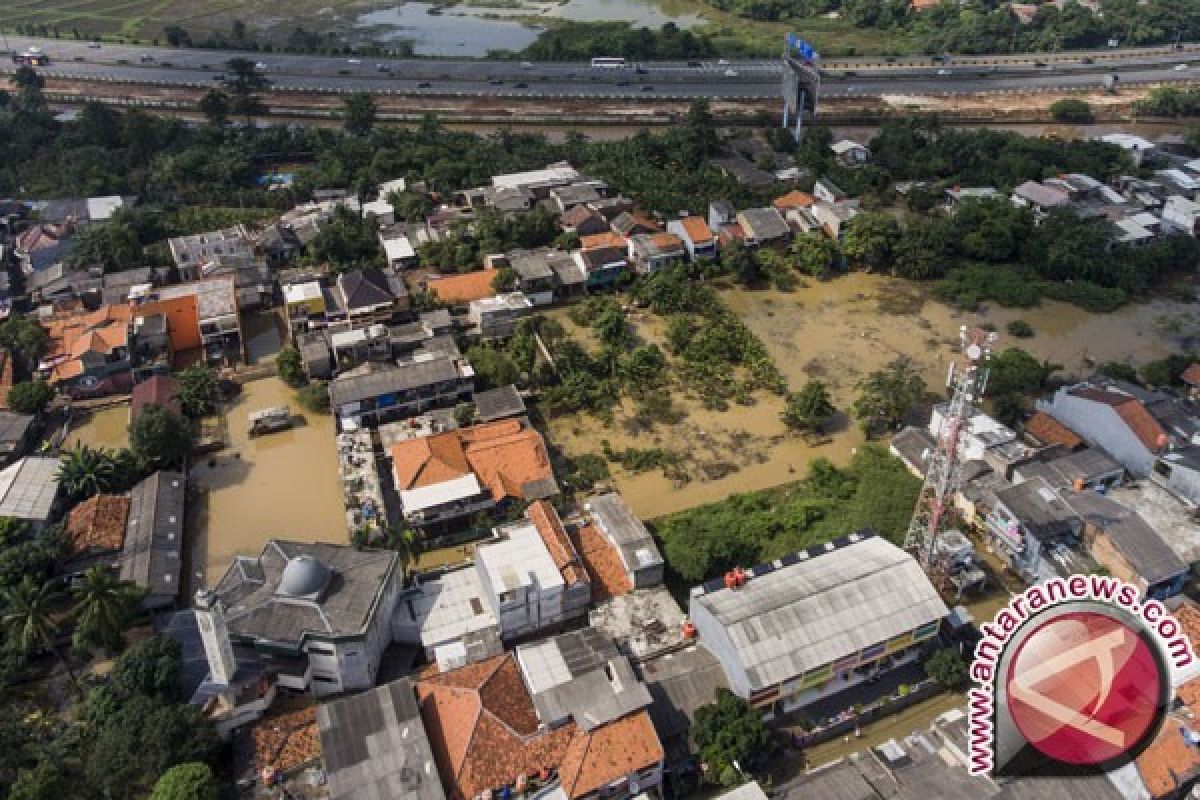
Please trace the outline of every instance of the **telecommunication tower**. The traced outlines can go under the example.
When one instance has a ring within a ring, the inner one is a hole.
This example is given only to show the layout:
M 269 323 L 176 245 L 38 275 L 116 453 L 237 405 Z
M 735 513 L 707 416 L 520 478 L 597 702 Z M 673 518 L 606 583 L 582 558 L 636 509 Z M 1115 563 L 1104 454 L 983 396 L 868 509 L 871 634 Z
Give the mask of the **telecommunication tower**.
M 947 503 L 957 485 L 961 468 L 959 449 L 962 432 L 972 412 L 974 402 L 983 396 L 988 377 L 991 349 L 997 334 L 978 329 L 969 329 L 964 325 L 960 329 L 961 356 L 951 362 L 946 383 L 952 395 L 935 436 L 935 443 L 927 457 L 925 477 L 905 538 L 904 548 L 915 557 L 928 574 L 942 571 L 937 552 L 938 537 L 942 532 Z

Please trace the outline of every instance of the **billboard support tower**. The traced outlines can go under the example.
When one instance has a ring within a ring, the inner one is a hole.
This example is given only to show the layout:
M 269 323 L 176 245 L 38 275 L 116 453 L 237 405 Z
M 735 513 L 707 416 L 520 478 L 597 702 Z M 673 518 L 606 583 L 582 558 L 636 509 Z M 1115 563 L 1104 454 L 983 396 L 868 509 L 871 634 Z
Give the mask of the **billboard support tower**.
M 934 445 L 928 454 L 924 481 L 904 540 L 904 549 L 914 556 L 938 586 L 949 576 L 950 568 L 938 554 L 938 537 L 943 533 L 947 508 L 959 481 L 961 471 L 960 444 L 964 429 L 973 411 L 975 402 L 981 399 L 986 388 L 992 346 L 997 334 L 961 326 L 960 333 L 962 355 L 951 363 L 947 379 L 950 397 L 935 437 Z
M 820 55 L 813 50 L 810 44 L 793 33 L 788 33 L 783 54 L 782 85 L 782 94 L 784 103 L 783 116 L 783 127 L 788 130 L 794 121 L 793 136 L 798 142 L 802 135 L 805 112 L 815 114 L 819 95 L 820 83 L 820 75 L 815 63 Z

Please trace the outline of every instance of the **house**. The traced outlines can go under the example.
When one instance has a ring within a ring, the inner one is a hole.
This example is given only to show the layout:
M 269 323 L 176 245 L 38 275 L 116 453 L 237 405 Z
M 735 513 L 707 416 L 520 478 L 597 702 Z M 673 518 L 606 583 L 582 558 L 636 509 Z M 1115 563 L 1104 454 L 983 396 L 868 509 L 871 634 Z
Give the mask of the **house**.
M 1192 508 L 1200 507 L 1200 445 L 1190 444 L 1182 448 L 1158 456 L 1149 475 L 1150 479 Z
M 579 236 L 598 234 L 609 230 L 609 223 L 607 219 L 589 206 L 585 205 L 578 205 L 561 214 L 559 218 L 559 225 L 564 232 L 573 233 Z
M 689 615 L 701 641 L 722 664 L 732 691 L 772 716 L 787 714 L 901 664 L 913 663 L 923 642 L 935 636 L 948 610 L 914 558 L 884 539 L 866 530 L 743 571 L 739 570 L 690 590 Z
M 768 207 L 748 209 L 738 212 L 735 219 L 744 232 L 746 245 L 753 247 L 786 243 L 791 238 L 791 229 L 777 209 Z
M 952 210 L 958 207 L 962 202 L 972 200 L 989 200 L 999 196 L 998 190 L 993 187 L 968 187 L 954 186 L 944 190 L 945 204 L 946 208 Z
M 515 291 L 469 302 L 467 318 L 483 338 L 488 339 L 509 337 L 514 333 L 518 319 L 532 313 L 533 303 L 521 291 Z
M 672 265 L 686 260 L 687 253 L 683 240 L 672 232 L 650 234 L 634 234 L 628 237 L 628 251 L 630 260 L 639 274 L 652 274 Z
M 340 698 L 317 706 L 316 713 L 328 800 L 445 800 L 445 793 L 435 769 L 433 750 L 422 721 L 413 687 L 407 679 L 403 678 L 365 692 Z
M 602 797 L 618 800 L 631 797 L 661 784 L 664 752 L 648 713 L 642 708 L 616 717 L 630 704 L 626 692 L 638 693 L 634 686 L 617 683 L 624 675 L 616 669 L 610 674 L 598 666 L 586 674 L 600 673 L 606 681 L 603 687 L 593 676 L 584 679 L 591 693 L 574 692 L 569 710 L 587 717 L 553 725 L 555 710 L 534 704 L 540 679 L 562 679 L 549 671 L 550 663 L 525 675 L 516 654 L 505 654 L 415 682 L 418 703 L 446 794 L 452 800 L 468 800 L 489 793 L 502 793 L 515 785 L 527 790 L 541 790 L 555 776 L 558 785 L 553 795 L 570 800 L 593 800 Z M 600 660 L 585 653 L 579 657 L 594 665 Z
M 127 522 L 130 506 L 130 499 L 122 495 L 96 494 L 75 506 L 68 515 L 64 530 L 65 548 L 66 554 L 56 572 L 71 579 L 81 576 L 93 567 L 110 568 L 116 566 L 125 540 Z
M 232 364 L 242 361 L 242 336 L 235 278 L 225 275 L 192 282 L 162 287 L 144 286 L 134 287 L 130 294 L 129 306 L 134 316 L 161 314 L 166 318 L 171 350 L 177 354 L 199 350 L 208 364 Z
M 822 201 L 832 204 L 836 204 L 844 202 L 848 200 L 849 196 L 828 178 L 822 178 L 817 180 L 814 184 L 813 194 L 816 200 Z
M 627 251 L 622 247 L 603 246 L 576 251 L 573 255 L 579 267 L 586 276 L 586 288 L 590 290 L 609 287 L 615 285 L 627 269 Z
M 518 639 L 535 633 L 557 628 L 586 615 L 591 598 L 591 581 L 554 508 L 544 500 L 537 500 L 527 508 L 524 519 L 495 528 L 491 539 L 476 546 L 474 561 L 485 597 L 498 622 L 501 636 L 505 639 Z
M 1176 168 L 1161 170 L 1156 170 L 1155 175 L 1157 179 L 1170 189 L 1190 200 L 1200 200 L 1200 178 Z
M 1146 477 L 1150 473 L 1157 454 L 1163 451 L 1169 443 L 1167 432 L 1136 397 L 1107 388 L 1100 388 L 1086 383 L 1060 388 L 1050 399 L 1038 401 L 1037 408 L 1053 417 L 1079 435 L 1092 446 L 1101 448 L 1120 463 L 1136 478 Z
M 847 224 L 862 212 L 857 201 L 848 201 L 832 204 L 822 201 L 816 201 L 808 211 L 817 225 L 830 237 L 839 240 L 844 236 Z M 790 212 L 789 214 L 803 213 L 803 210 Z
M 1074 452 L 1047 459 L 1037 458 L 1015 466 L 1012 473 L 1013 483 L 1019 483 L 1039 476 L 1055 489 L 1093 490 L 1103 492 L 1121 484 L 1124 478 L 1124 467 L 1102 450 L 1095 448 L 1085 448 Z
M 611 230 L 625 238 L 627 238 L 635 234 L 651 234 L 659 232 L 660 226 L 652 219 L 643 215 L 630 212 L 623 212 L 611 221 Z
M 1116 578 L 1139 587 L 1144 597 L 1162 600 L 1181 593 L 1188 576 L 1189 567 L 1159 534 L 1135 511 L 1098 492 L 1084 490 L 1063 493 L 1063 498 L 1083 520 L 1082 541 L 1090 556 Z
M 1161 219 L 1165 226 L 1194 237 L 1200 236 L 1200 203 L 1179 195 L 1172 195 L 1167 197 L 1162 210 Z
M 548 201 L 560 214 L 594 202 L 600 199 L 608 192 L 608 187 L 600 181 L 586 181 L 573 183 L 565 186 L 553 187 L 548 190 Z
M 466 361 L 452 354 L 425 354 L 412 361 L 392 364 L 369 361 L 339 374 L 329 385 L 331 407 L 343 430 L 359 426 L 374 427 L 385 422 L 410 417 L 433 408 L 452 407 L 460 402 L 470 402 L 474 387 L 474 372 Z
M 448 305 L 466 305 L 473 301 L 495 296 L 496 292 L 494 282 L 498 273 L 498 269 L 484 269 L 463 274 L 437 277 L 431 276 L 426 280 L 426 288 L 439 301 Z
M 138 483 L 130 493 L 129 514 L 119 560 L 119 575 L 121 580 L 131 582 L 147 591 L 142 603 L 144 609 L 155 610 L 173 607 L 179 597 L 182 562 L 186 488 L 183 473 L 159 470 Z
M 1037 15 L 1040 6 L 1035 4 L 1010 2 L 1007 5 L 1009 10 L 1019 23 L 1023 25 L 1027 25 L 1031 24 Z
M 131 426 L 135 421 L 148 406 L 159 406 L 167 409 L 177 416 L 181 415 L 181 406 L 177 395 L 178 383 L 176 379 L 169 375 L 155 375 L 133 386 L 131 394 L 131 401 L 129 414 Z
M 914 13 L 919 13 L 935 7 L 940 4 L 943 0 L 910 0 L 909 7 Z
M 772 201 L 772 206 L 786 216 L 787 212 L 798 209 L 807 209 L 811 207 L 816 200 L 811 194 L 797 190 L 793 190 L 777 198 Z
M 602 216 L 605 220 L 610 222 L 622 213 L 627 212 L 632 212 L 635 206 L 632 200 L 620 195 L 605 197 L 589 203 L 590 207 Z
M 740 154 L 736 153 L 729 156 L 710 159 L 710 164 L 724 175 L 735 180 L 739 185 L 760 189 L 773 185 L 776 179 L 773 173 L 759 167 L 752 161 Z
M 394 642 L 419 646 L 427 662 L 444 672 L 489 659 L 504 652 L 497 619 L 482 585 L 480 575 L 473 563 L 441 571 L 437 574 L 415 576 L 412 586 L 404 591 L 394 611 L 392 625 Z
M 1042 411 L 1036 411 L 1023 423 L 1023 431 L 1026 437 L 1038 446 L 1045 447 L 1056 445 L 1071 451 L 1078 450 L 1086 446 L 1082 438 L 1073 431 L 1048 414 Z
M 492 176 L 492 186 L 501 189 L 526 189 L 541 198 L 547 197 L 551 188 L 569 185 L 581 181 L 581 175 L 568 162 L 556 162 L 543 169 L 503 175 Z
M 237 556 L 213 591 L 198 597 L 197 612 L 204 611 L 211 619 L 201 621 L 201 632 L 227 630 L 229 641 L 213 649 L 230 651 L 229 642 L 252 646 L 267 663 L 277 667 L 280 686 L 321 695 L 373 688 L 383 651 L 391 641 L 391 617 L 399 595 L 399 555 L 393 551 L 359 550 L 347 545 L 308 543 L 269 539 L 257 557 Z
M 446 522 L 513 502 L 538 500 L 555 495 L 559 492 L 543 437 L 524 420 L 507 419 L 396 442 L 389 448 L 393 466 L 393 478 L 404 516 L 411 524 L 425 526 Z
M 475 408 L 475 421 L 482 422 L 490 422 L 510 417 L 518 417 L 523 416 L 528 412 L 523 400 L 516 387 L 512 384 L 476 393 L 473 400 Z
M 252 239 L 255 250 L 266 258 L 268 265 L 275 267 L 283 266 L 289 262 L 303 250 L 305 245 L 292 227 L 281 221 L 276 221 L 254 234 Z
M 368 324 L 389 322 L 398 315 L 408 311 L 410 304 L 408 292 L 403 280 L 395 271 L 369 268 L 343 272 L 338 275 L 335 285 L 345 311 L 348 324 L 353 327 Z
M 375 219 L 377 226 L 385 226 L 395 224 L 395 211 L 393 206 L 383 195 L 375 200 L 363 203 L 361 207 L 361 212 L 364 217 L 372 217 Z
M 731 204 L 725 201 L 718 200 L 710 202 L 709 206 L 707 223 L 711 231 L 715 233 L 725 226 L 730 225 L 735 223 L 736 211 Z
M 702 217 L 696 216 L 687 216 L 682 218 L 669 221 L 667 225 L 668 232 L 677 236 L 682 243 L 690 260 L 707 259 L 715 258 L 717 254 L 717 245 L 716 238 Z
M 687 764 L 691 760 L 693 750 L 690 733 L 698 709 L 712 703 L 718 689 L 728 689 L 729 685 L 721 664 L 703 644 L 693 644 L 685 647 L 677 647 L 645 660 L 639 659 L 635 665 L 635 669 L 651 693 L 652 701 L 648 711 L 667 752 L 668 769 L 677 764 Z
M 5 466 L 24 454 L 35 441 L 37 430 L 36 419 L 35 415 L 21 414 L 9 411 L 0 411 L 0 466 Z M 0 384 L 0 391 L 6 391 Z
M 1140 166 L 1146 157 L 1156 152 L 1156 144 L 1140 136 L 1126 133 L 1109 133 L 1097 137 L 1100 141 L 1117 146 L 1129 153 L 1135 166 Z
M 1036 214 L 1043 215 L 1053 209 L 1067 206 L 1070 201 L 1068 193 L 1064 189 L 1032 181 L 1027 181 L 1014 188 L 1010 198 L 1011 202 L 1017 207 L 1030 207 Z
M 76 310 L 58 314 L 42 322 L 48 334 L 49 343 L 38 369 L 48 374 L 48 381 L 58 389 L 74 397 L 95 396 L 130 391 L 132 380 L 128 338 L 129 324 L 133 314 L 129 306 L 105 306 L 94 311 Z
M 172 238 L 167 241 L 172 257 L 181 277 L 185 280 L 196 280 L 205 276 L 204 268 L 216 258 L 229 257 L 251 260 L 254 258 L 254 239 L 245 225 L 237 225 L 229 228 L 203 233 Z
M 632 589 L 658 586 L 663 581 L 664 561 L 649 531 L 618 494 L 609 493 L 588 499 L 585 505 L 585 511 L 592 526 L 604 536 L 619 558 L 620 565 Z
M 546 305 L 553 302 L 557 290 L 562 289 L 569 293 L 571 285 L 582 283 L 582 275 L 578 275 L 579 271 L 574 259 L 569 253 L 547 248 L 535 250 L 516 250 L 507 254 L 506 259 L 517 278 L 517 289 L 527 297 L 534 306 Z
M 58 471 L 61 462 L 56 457 L 27 456 L 0 470 L 0 517 L 7 517 L 27 521 L 35 532 L 40 532 L 57 514 L 60 503 Z
M 68 220 L 60 224 L 53 224 L 45 222 L 36 223 L 16 235 L 12 240 L 13 251 L 19 261 L 22 273 L 27 276 L 40 272 L 62 261 L 67 254 L 71 240 L 77 230 L 74 221 Z
M 1075 572 L 1091 572 L 1091 565 L 1081 559 L 1078 550 L 1083 525 L 1080 518 L 1057 491 L 1043 477 L 1037 476 L 1024 482 L 993 492 L 985 523 L 986 531 L 998 555 L 1015 571 L 1031 584 Z
M 418 258 L 410 239 L 403 229 L 391 229 L 383 228 L 377 233 L 389 267 L 398 270 L 404 269 L 416 265 Z
M 848 167 L 860 166 L 867 163 L 870 157 L 870 152 L 867 147 L 857 142 L 847 139 L 831 143 L 830 148 L 834 153 L 836 162 L 843 166 Z

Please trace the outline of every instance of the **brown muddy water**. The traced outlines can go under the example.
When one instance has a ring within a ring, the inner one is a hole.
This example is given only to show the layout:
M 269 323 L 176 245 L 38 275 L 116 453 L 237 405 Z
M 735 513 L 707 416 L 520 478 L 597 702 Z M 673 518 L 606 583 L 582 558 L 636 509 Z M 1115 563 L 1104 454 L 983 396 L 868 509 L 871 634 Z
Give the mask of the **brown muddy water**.
M 999 348 L 1017 346 L 1064 366 L 1067 374 L 1085 374 L 1084 359 L 1139 362 L 1163 356 L 1175 347 L 1174 331 L 1198 330 L 1200 308 L 1164 300 L 1125 308 L 1108 315 L 1095 315 L 1065 304 L 1049 302 L 1036 309 L 993 309 L 969 315 L 928 299 L 912 284 L 877 275 L 853 273 L 825 282 L 814 282 L 791 293 L 726 289 L 722 296 L 762 341 L 795 390 L 812 376 L 827 382 L 837 408 L 849 408 L 858 382 L 865 374 L 902 355 L 912 358 L 932 391 L 939 391 L 956 348 L 958 326 L 994 323 L 1000 332 Z M 802 478 L 811 459 L 822 456 L 842 465 L 848 462 L 864 437 L 844 415 L 835 420 L 829 442 L 815 446 L 786 431 L 780 418 L 784 400 L 762 392 L 751 407 L 733 405 L 725 412 L 703 410 L 695 400 L 675 393 L 676 405 L 688 415 L 676 425 L 657 425 L 652 431 L 631 431 L 632 403 L 616 412 L 611 426 L 589 415 L 570 415 L 551 419 L 547 436 L 568 455 L 599 453 L 606 438 L 614 449 L 660 447 L 683 453 L 691 481 L 677 485 L 657 470 L 632 474 L 612 464 L 613 483 L 640 516 L 650 518 L 722 499 L 730 494 L 769 487 Z M 661 343 L 661 321 L 645 313 L 632 317 L 640 337 Z M 1006 323 L 1020 318 L 1034 326 L 1036 336 L 1022 340 L 1003 334 Z M 562 313 L 554 312 L 569 330 L 586 340 Z
M 73 418 L 73 426 L 64 443 L 64 449 L 70 449 L 80 444 L 111 449 L 118 449 L 128 446 L 129 404 L 124 403 L 92 412 L 77 412 Z
M 257 555 L 268 538 L 345 543 L 348 537 L 339 480 L 332 416 L 299 411 L 293 392 L 275 376 L 245 383 L 241 394 L 225 408 L 230 446 L 195 462 L 189 478 L 196 497 L 190 510 L 195 570 L 204 570 L 203 580 L 215 584 L 236 555 Z M 304 421 L 288 431 L 250 438 L 246 418 L 251 411 L 288 404 Z

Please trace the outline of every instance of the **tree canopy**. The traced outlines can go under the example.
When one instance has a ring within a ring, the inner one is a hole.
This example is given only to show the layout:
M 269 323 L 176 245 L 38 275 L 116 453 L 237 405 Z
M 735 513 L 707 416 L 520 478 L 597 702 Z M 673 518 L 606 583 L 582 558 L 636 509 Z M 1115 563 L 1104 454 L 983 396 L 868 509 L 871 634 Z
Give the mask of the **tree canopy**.
M 763 720 L 761 712 L 749 706 L 746 701 L 724 688 L 718 688 L 714 703 L 699 707 L 696 711 L 691 733 L 705 768 L 706 780 L 725 786 L 733 786 L 743 782 L 746 774 L 752 772 L 769 758 L 775 748 L 771 732 Z

